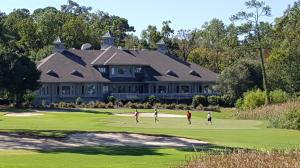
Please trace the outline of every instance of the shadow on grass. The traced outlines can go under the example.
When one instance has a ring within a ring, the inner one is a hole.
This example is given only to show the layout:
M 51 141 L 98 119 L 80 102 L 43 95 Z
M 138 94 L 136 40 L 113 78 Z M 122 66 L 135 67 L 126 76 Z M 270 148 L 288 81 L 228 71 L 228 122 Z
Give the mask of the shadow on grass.
M 193 148 L 179 148 L 176 150 L 187 152 L 192 152 L 208 154 L 213 155 L 228 154 L 233 153 L 242 149 L 244 150 L 248 150 L 249 149 L 234 147 L 230 147 L 217 145 L 211 144 L 202 144 L 204 145 L 197 146 L 193 146 Z
M 139 156 L 154 155 L 159 156 L 168 155 L 163 153 L 158 152 L 158 148 L 149 148 L 133 147 L 113 146 L 101 146 L 97 147 L 86 147 L 70 148 L 66 148 L 50 150 L 41 150 L 37 152 L 44 153 L 54 154 L 69 153 L 75 154 L 92 155 L 98 155 L 127 156 Z
M 73 108 L 50 108 L 52 109 L 46 108 L 2 108 L 1 110 L 0 108 L 0 112 L 18 113 L 31 112 L 38 112 L 36 111 L 43 112 L 79 112 L 84 113 L 101 114 L 112 115 L 112 112 L 102 112 L 98 110 L 87 109 Z

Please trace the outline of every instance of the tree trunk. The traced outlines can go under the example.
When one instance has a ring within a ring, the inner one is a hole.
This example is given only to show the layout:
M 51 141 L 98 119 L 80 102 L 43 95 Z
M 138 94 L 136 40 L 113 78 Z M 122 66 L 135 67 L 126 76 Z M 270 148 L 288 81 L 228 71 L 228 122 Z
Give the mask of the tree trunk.
M 19 107 L 17 108 L 22 107 L 22 94 L 18 93 L 15 93 L 15 107 Z

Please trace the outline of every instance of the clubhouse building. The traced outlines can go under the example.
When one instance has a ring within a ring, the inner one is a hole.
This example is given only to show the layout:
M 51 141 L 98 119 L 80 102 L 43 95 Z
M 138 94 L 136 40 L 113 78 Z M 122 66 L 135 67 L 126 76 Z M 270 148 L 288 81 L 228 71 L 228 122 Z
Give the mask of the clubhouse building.
M 184 61 L 175 56 L 169 54 L 165 43 L 161 40 L 157 45 L 157 50 L 129 50 L 114 46 L 114 37 L 108 32 L 102 38 L 101 50 L 90 50 L 91 44 L 86 44 L 82 45 L 81 49 L 65 49 L 64 44 L 59 38 L 53 42 L 54 48 L 54 53 L 37 63 L 37 68 L 42 72 L 40 80 L 42 84 L 41 88 L 37 92 L 36 104 L 44 101 L 51 103 L 63 101 L 68 102 L 73 102 L 79 96 L 84 102 L 95 101 L 97 100 L 102 101 L 106 100 L 108 96 L 113 96 L 121 100 L 145 100 L 148 96 L 153 95 L 159 99 L 172 100 L 191 99 L 195 94 L 208 95 L 213 94 L 211 87 L 216 81 L 217 74 L 196 64 Z

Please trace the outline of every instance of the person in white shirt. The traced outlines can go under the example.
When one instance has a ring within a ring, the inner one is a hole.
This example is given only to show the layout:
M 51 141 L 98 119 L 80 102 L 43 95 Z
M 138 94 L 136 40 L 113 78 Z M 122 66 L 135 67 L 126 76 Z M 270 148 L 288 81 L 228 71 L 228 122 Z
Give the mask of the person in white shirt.
M 138 117 L 139 119 L 139 113 L 137 109 L 136 109 L 134 114 L 136 122 L 136 124 L 139 123 Z
M 209 121 L 212 126 L 212 116 L 210 111 L 208 111 L 207 119 L 208 123 Z

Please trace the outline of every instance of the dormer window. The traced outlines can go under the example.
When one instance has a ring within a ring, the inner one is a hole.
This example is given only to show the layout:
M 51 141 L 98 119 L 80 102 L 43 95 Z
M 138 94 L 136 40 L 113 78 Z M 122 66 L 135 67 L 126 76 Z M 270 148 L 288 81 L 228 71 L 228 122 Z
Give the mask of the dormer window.
M 104 67 L 99 67 L 98 70 L 100 73 L 106 73 L 106 68 Z
M 136 67 L 135 69 L 135 73 L 140 73 L 142 69 L 142 67 Z
M 72 75 L 77 76 L 83 78 L 83 75 L 78 71 L 77 70 L 73 70 L 71 73 Z

